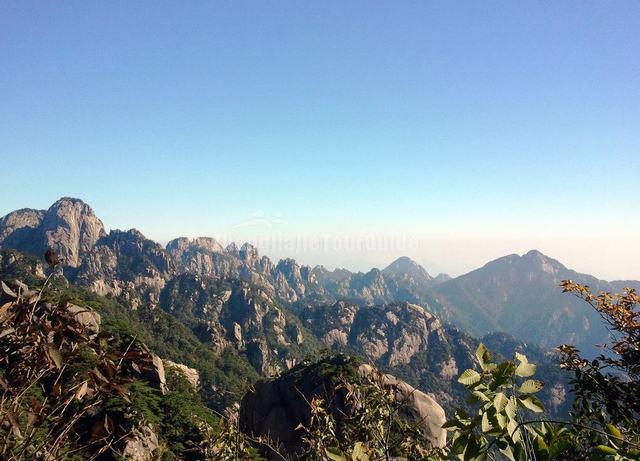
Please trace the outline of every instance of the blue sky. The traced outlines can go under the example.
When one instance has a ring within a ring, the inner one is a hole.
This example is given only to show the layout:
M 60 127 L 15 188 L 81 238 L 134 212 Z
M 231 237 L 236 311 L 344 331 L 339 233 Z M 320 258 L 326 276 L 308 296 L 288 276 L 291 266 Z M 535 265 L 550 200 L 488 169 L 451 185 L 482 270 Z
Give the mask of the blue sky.
M 45 2 L 3 2 L 0 6 L 0 159 L 4 168 L 0 215 L 20 207 L 46 208 L 60 196 L 76 196 L 88 201 L 109 228 L 135 228 L 163 243 L 177 235 L 209 235 L 224 239 L 389 238 L 409 238 L 411 247 L 352 251 L 265 247 L 275 257 L 288 253 L 304 262 L 360 268 L 383 264 L 406 252 L 430 269 L 460 273 L 495 257 L 536 247 L 575 268 L 609 278 L 640 278 L 640 198 L 640 2 L 496 2 L 284 2 Z

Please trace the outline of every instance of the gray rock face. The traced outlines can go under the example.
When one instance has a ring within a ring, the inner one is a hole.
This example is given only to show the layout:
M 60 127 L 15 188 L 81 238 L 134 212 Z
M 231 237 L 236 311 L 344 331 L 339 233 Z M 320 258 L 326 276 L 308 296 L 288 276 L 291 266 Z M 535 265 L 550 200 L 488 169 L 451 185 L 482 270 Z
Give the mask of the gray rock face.
M 190 383 L 194 390 L 198 390 L 200 383 L 200 377 L 199 372 L 195 369 L 187 366 L 183 364 L 176 363 L 169 360 L 164 360 L 165 369 L 173 369 L 179 373 Z
M 356 348 L 364 353 L 367 359 L 386 366 L 408 365 L 416 354 L 428 352 L 431 348 L 440 349 L 446 348 L 447 342 L 446 335 L 439 320 L 420 306 L 408 303 L 393 303 L 385 305 L 370 307 L 343 302 L 338 302 L 332 306 L 307 310 L 302 313 L 306 325 L 321 338 L 327 347 L 348 345 Z
M 292 349 L 304 343 L 304 336 L 299 326 L 291 322 L 269 294 L 260 288 L 238 280 L 226 282 L 213 277 L 190 274 L 180 274 L 169 281 L 160 294 L 160 307 L 174 315 L 190 327 L 200 339 L 210 344 L 215 352 L 220 353 L 229 345 L 239 350 L 246 350 L 249 361 L 258 372 L 266 376 L 271 376 L 299 359 Z M 280 351 L 275 351 L 267 346 L 266 338 L 272 339 L 282 347 Z
M 266 377 L 276 376 L 279 372 L 280 368 L 272 359 L 272 355 L 265 341 L 263 340 L 258 339 L 247 342 L 246 347 L 247 357 L 249 361 L 259 374 Z
M 337 388 L 332 376 L 325 374 L 322 366 L 312 365 L 302 369 L 295 369 L 274 380 L 258 382 L 242 399 L 240 409 L 240 426 L 243 431 L 256 436 L 267 436 L 281 443 L 285 452 L 294 456 L 302 445 L 301 438 L 302 432 L 296 429 L 299 424 L 307 425 L 310 418 L 309 402 L 315 397 L 319 397 L 330 403 L 329 410 L 339 422 L 343 415 L 351 411 L 345 403 L 344 389 Z M 390 375 L 386 375 L 367 365 L 357 367 L 357 373 L 362 377 L 376 380 L 380 385 L 393 391 L 396 398 L 401 404 L 400 416 L 420 424 L 422 431 L 435 447 L 444 447 L 446 440 L 446 433 L 441 427 L 445 420 L 444 410 L 429 396 Z M 327 361 L 332 369 L 339 369 L 343 364 L 339 356 Z
M 95 215 L 92 209 L 81 200 L 69 198 L 61 198 L 46 211 L 39 210 L 25 209 L 11 213 L 0 219 L 0 246 L 4 248 L 14 248 L 41 257 L 47 247 L 53 247 L 64 261 L 64 265 L 70 267 L 78 267 L 84 255 L 91 251 L 98 240 L 106 235 L 103 224 Z
M 100 330 L 101 320 L 101 315 L 91 308 L 78 306 L 71 303 L 67 303 L 66 308 L 69 313 L 71 313 L 75 320 L 84 327 L 85 331 L 91 336 L 94 336 L 98 334 Z
M 432 397 L 389 374 L 382 373 L 370 365 L 364 364 L 359 367 L 359 371 L 361 375 L 369 378 L 379 383 L 382 387 L 393 391 L 396 400 L 401 403 L 401 410 L 404 417 L 411 421 L 418 421 L 422 423 L 423 432 L 434 447 L 444 448 L 446 444 L 446 430 L 442 429 L 442 425 L 446 422 L 446 416 L 444 410 Z
M 0 219 L 0 247 L 20 249 L 22 251 L 33 253 L 37 252 L 41 249 L 39 231 L 43 219 L 45 214 L 45 210 L 21 209 L 10 213 Z
M 91 250 L 97 241 L 106 234 L 102 223 L 95 215 L 90 207 L 79 199 L 61 198 L 46 211 L 29 209 L 24 209 L 11 213 L 0 219 L 0 245 L 4 248 L 13 248 L 33 254 L 40 257 L 47 247 L 53 247 L 64 260 L 65 265 L 71 267 L 78 267 L 81 262 L 82 256 Z
M 143 378 L 157 389 L 163 394 L 166 394 L 168 390 L 166 382 L 166 377 L 164 364 L 161 358 L 147 349 L 146 346 L 142 345 L 142 349 L 139 353 L 139 357 L 137 364 L 141 371 L 141 377 Z
M 151 427 L 147 425 L 132 429 L 129 436 L 124 440 L 123 457 L 129 461 L 152 461 L 155 457 L 155 451 L 159 448 L 159 444 L 157 436 Z
M 189 272 L 204 275 L 215 275 L 231 270 L 230 265 L 224 268 L 225 264 L 223 264 L 225 251 L 223 247 L 213 238 L 202 237 L 191 240 L 183 237 L 168 242 L 166 249 L 179 267 Z
M 80 265 L 82 256 L 92 250 L 97 241 L 106 235 L 103 224 L 95 215 L 90 207 L 79 199 L 63 198 L 52 205 L 46 213 L 43 219 L 41 229 L 43 241 L 43 248 L 53 247 L 63 259 L 65 265 L 76 268 Z
M 129 297 L 127 301 L 136 306 L 143 300 L 153 305 L 158 305 L 160 293 L 167 281 L 175 274 L 175 267 L 173 261 L 166 251 L 158 244 L 144 237 L 139 231 L 133 229 L 128 231 L 115 230 L 100 239 L 94 246 L 93 250 L 85 256 L 82 264 L 77 273 L 77 278 L 80 283 L 89 286 L 100 295 L 111 294 L 118 296 L 124 294 Z

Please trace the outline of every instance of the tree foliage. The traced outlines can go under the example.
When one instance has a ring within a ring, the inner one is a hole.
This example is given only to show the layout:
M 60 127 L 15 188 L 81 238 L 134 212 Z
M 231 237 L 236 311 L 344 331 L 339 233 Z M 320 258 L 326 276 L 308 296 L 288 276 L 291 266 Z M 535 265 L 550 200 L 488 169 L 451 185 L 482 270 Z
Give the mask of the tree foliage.
M 611 343 L 602 346 L 602 352 L 595 360 L 588 360 L 582 357 L 579 350 L 569 345 L 563 345 L 558 348 L 562 354 L 562 367 L 574 373 L 571 382 L 572 390 L 576 397 L 572 413 L 573 420 L 586 427 L 577 432 L 577 451 L 586 459 L 590 454 L 590 448 L 596 446 L 614 456 L 640 457 L 638 450 L 640 443 L 640 296 L 632 289 L 626 289 L 622 294 L 600 293 L 596 295 L 591 292 L 588 286 L 577 284 L 571 281 L 562 281 L 563 291 L 581 298 L 599 313 L 610 332 Z

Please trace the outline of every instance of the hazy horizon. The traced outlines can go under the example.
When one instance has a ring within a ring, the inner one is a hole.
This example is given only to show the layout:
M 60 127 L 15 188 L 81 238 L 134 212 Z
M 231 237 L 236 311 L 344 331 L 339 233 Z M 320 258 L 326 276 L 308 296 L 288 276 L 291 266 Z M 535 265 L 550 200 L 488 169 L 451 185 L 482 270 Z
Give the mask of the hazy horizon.
M 419 263 L 433 276 L 443 273 L 456 277 L 476 269 L 493 260 L 512 254 L 522 255 L 531 250 L 537 250 L 578 272 L 592 275 L 603 280 L 640 280 L 634 261 L 627 253 L 618 255 L 606 246 L 598 247 L 593 240 L 574 238 L 533 238 L 529 241 L 489 238 L 468 239 L 440 237 L 428 238 L 416 238 L 407 233 L 383 234 L 365 231 L 358 234 L 328 233 L 286 235 L 287 222 L 283 216 L 269 217 L 255 212 L 245 221 L 226 227 L 227 232 L 200 232 L 158 236 L 134 222 L 113 226 L 105 219 L 101 209 L 96 209 L 91 202 L 76 196 L 91 206 L 108 231 L 115 229 L 126 230 L 135 228 L 151 239 L 165 246 L 169 241 L 179 237 L 195 238 L 200 237 L 212 237 L 225 246 L 232 242 L 239 244 L 250 242 L 256 246 L 261 255 L 266 255 L 275 260 L 292 258 L 305 265 L 322 265 L 331 270 L 338 268 L 365 272 L 373 268 L 382 269 L 401 256 L 407 256 Z M 46 205 L 36 206 L 23 205 L 10 210 L 0 208 L 0 217 L 19 208 L 47 209 L 57 198 Z M 625 274 L 619 261 L 629 261 L 631 270 Z
M 432 275 L 442 271 L 457 276 L 500 256 L 536 248 L 573 269 L 605 279 L 640 279 L 640 216 L 638 212 L 640 156 L 640 3 L 626 2 L 615 8 L 600 2 L 522 3 L 352 2 L 254 4 L 239 2 L 195 4 L 190 8 L 149 2 L 80 5 L 19 2 L 0 5 L 0 157 L 5 173 L 0 215 L 22 207 L 46 208 L 61 196 L 77 196 L 90 204 L 108 228 L 136 228 L 160 243 L 181 235 L 246 240 L 409 241 L 412 246 L 345 251 L 262 249 L 270 257 L 290 256 L 305 263 L 364 270 L 406 255 L 423 264 Z

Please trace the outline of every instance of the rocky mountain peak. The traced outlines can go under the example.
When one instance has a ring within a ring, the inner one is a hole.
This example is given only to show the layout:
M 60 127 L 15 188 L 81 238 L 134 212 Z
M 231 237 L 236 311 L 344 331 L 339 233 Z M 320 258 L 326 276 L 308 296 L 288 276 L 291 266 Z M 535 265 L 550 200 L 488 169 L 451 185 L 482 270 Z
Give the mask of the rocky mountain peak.
M 435 277 L 433 279 L 433 284 L 435 285 L 446 282 L 452 279 L 453 278 L 449 275 L 444 273 L 440 273 Z
M 186 250 L 193 250 L 195 249 L 210 252 L 224 253 L 225 249 L 214 239 L 210 237 L 199 237 L 192 239 L 185 237 L 180 237 L 170 241 L 165 248 L 176 257 L 180 257 Z
M 256 260 L 258 260 L 259 256 L 258 250 L 251 244 L 246 241 L 240 248 L 238 252 L 240 258 L 244 261 L 251 267 L 253 266 Z
M 553 275 L 557 273 L 562 269 L 567 270 L 562 264 L 555 260 L 534 249 L 535 250 L 531 250 L 521 257 L 521 260 L 532 270 L 540 270 L 546 273 Z
M 39 241 L 37 234 L 45 214 L 45 210 L 38 210 L 25 208 L 10 213 L 0 219 L 0 246 L 7 248 L 18 248 L 30 253 L 33 253 L 40 250 L 40 246 L 36 244 L 34 248 L 34 243 Z
M 50 207 L 43 218 L 42 227 L 45 247 L 50 246 L 56 247 L 68 266 L 75 267 L 80 265 L 82 254 L 89 252 L 100 238 L 106 235 L 103 223 L 94 213 L 90 206 L 78 199 L 68 198 L 61 198 Z
M 423 267 L 409 257 L 403 256 L 394 261 L 382 271 L 383 274 L 388 275 L 392 275 L 407 274 L 421 281 L 428 282 L 433 279 Z

